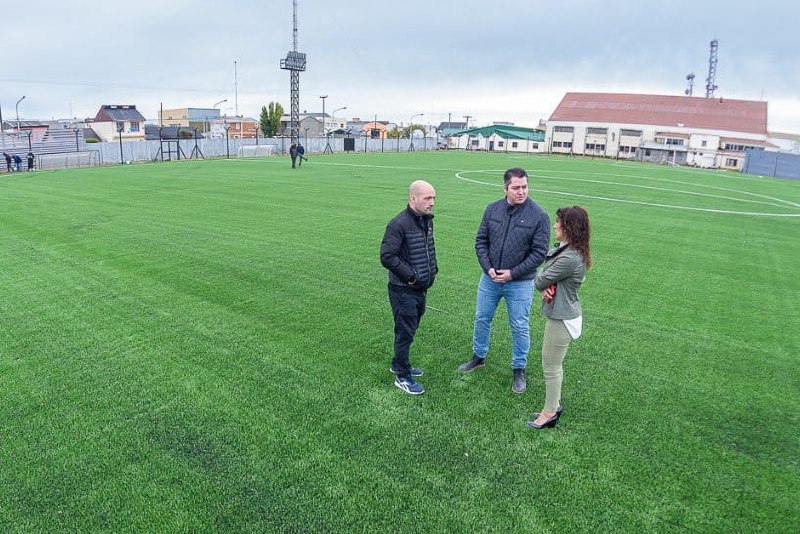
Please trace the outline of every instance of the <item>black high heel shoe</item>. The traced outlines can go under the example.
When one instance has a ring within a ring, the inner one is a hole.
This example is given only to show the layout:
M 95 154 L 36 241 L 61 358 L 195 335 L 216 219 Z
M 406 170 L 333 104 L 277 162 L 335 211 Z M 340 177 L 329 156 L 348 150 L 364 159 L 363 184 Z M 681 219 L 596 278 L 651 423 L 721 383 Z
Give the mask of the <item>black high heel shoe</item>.
M 563 405 L 559 404 L 556 411 L 556 416 L 560 416 L 563 410 Z M 540 412 L 535 412 L 531 414 L 531 419 L 533 420 L 537 419 L 540 415 Z
M 526 425 L 531 428 L 538 429 L 551 428 L 555 427 L 559 418 L 559 414 L 557 413 L 540 425 L 535 424 L 535 419 L 527 421 Z

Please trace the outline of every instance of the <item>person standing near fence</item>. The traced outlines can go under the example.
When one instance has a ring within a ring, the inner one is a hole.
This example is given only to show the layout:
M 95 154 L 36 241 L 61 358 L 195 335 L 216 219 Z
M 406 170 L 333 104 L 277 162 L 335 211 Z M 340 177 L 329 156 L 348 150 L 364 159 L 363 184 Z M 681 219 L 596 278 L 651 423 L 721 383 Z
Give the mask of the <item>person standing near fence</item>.
M 7 167 L 7 172 L 12 172 L 12 166 L 11 168 L 12 163 L 12 159 L 10 154 L 6 152 L 2 152 L 5 159 Z
M 17 172 L 21 172 L 21 164 L 22 160 L 20 156 L 17 154 L 13 154 L 13 159 L 16 169 Z
M 307 160 L 304 155 L 305 153 L 305 149 L 301 142 L 298 142 L 297 147 L 297 154 L 299 159 L 298 166 L 302 166 L 302 162 Z
M 29 172 L 33 170 L 34 166 L 34 161 L 35 157 L 33 152 L 29 151 L 27 155 L 27 169 Z
M 289 154 L 291 159 L 292 164 L 292 168 L 296 168 L 296 162 L 298 154 L 297 144 L 296 143 L 292 143 L 289 150 Z

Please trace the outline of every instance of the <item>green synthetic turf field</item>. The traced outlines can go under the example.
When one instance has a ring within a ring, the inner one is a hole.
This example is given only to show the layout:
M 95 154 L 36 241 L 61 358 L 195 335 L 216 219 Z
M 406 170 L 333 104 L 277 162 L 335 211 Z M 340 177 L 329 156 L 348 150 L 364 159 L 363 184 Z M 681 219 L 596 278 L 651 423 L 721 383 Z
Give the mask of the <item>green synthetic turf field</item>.
M 800 376 L 798 369 L 800 310 L 800 182 L 728 173 L 596 160 L 486 154 L 405 153 L 317 156 L 295 171 L 285 158 L 200 161 L 0 175 L 0 531 L 213 532 L 793 532 L 800 522 Z M 521 165 L 531 173 L 531 194 L 551 215 L 559 205 L 582 204 L 592 216 L 594 267 L 583 289 L 585 335 L 572 346 L 565 362 L 564 415 L 554 430 L 529 431 L 523 421 L 544 402 L 539 355 L 543 323 L 534 300 L 527 393 L 510 392 L 510 335 L 502 307 L 496 320 L 488 366 L 465 376 L 455 370 L 471 353 L 472 314 L 479 271 L 472 244 L 484 205 L 502 196 L 502 170 Z M 393 328 L 378 249 L 386 222 L 404 206 L 407 183 L 420 177 L 437 187 L 436 240 L 441 269 L 412 352 L 412 362 L 425 368 L 423 397 L 407 396 L 393 386 L 389 368 Z

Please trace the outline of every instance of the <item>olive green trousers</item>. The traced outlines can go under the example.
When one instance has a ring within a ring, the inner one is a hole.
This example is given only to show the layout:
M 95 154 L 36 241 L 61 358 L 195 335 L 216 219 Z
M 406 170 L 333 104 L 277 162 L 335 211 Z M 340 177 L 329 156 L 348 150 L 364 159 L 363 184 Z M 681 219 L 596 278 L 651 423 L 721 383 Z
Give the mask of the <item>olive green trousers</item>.
M 542 364 L 546 395 L 543 411 L 555 413 L 560 403 L 563 374 L 563 362 L 570 343 L 572 339 L 563 321 L 546 318 L 543 340 L 542 353 Z

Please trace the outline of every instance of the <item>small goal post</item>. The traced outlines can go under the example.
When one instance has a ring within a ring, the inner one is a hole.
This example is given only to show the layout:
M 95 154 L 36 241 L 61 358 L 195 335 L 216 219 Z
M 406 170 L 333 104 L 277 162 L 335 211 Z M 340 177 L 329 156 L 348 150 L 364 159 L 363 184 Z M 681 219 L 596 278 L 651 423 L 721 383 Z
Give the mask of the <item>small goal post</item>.
M 258 157 L 269 156 L 273 155 L 275 145 L 249 145 L 245 146 L 240 146 L 237 153 L 237 157 Z

